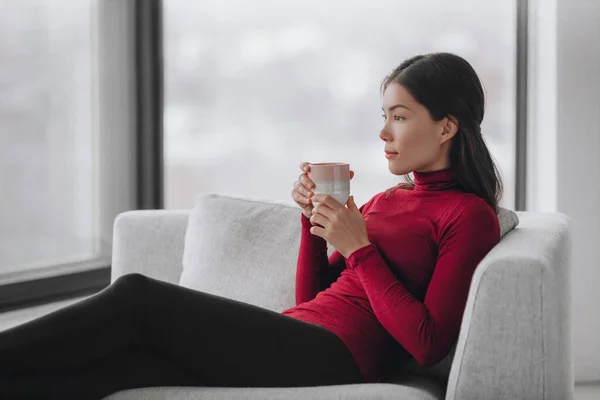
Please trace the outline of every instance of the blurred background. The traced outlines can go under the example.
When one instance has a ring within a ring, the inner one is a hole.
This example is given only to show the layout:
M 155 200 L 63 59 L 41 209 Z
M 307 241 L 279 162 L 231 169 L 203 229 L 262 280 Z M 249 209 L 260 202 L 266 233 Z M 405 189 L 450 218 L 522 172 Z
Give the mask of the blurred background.
M 213 191 L 260 196 L 293 203 L 289 191 L 299 172 L 300 161 L 346 161 L 357 174 L 351 185 L 357 202 L 364 203 L 376 193 L 399 182 L 387 169 L 388 162 L 382 155 L 383 142 L 378 136 L 383 122 L 381 114 L 382 101 L 378 90 L 382 79 L 403 60 L 417 54 L 438 51 L 454 51 L 471 62 L 486 87 L 488 112 L 483 127 L 488 143 L 502 170 L 507 188 L 505 202 L 510 208 L 514 205 L 516 5 L 514 1 L 488 2 L 465 0 L 441 13 L 433 13 L 427 10 L 444 7 L 445 1 L 430 1 L 428 5 L 414 1 L 322 1 L 318 0 L 266 1 L 220 0 L 195 2 L 171 0 L 164 3 L 165 42 L 165 207 L 190 207 L 197 192 Z M 259 176 L 270 177 L 261 182 Z
M 404 58 L 439 50 L 457 53 L 473 64 L 485 88 L 487 104 L 482 131 L 503 176 L 505 191 L 502 206 L 509 209 L 566 213 L 573 219 L 574 251 L 573 289 L 576 378 L 579 383 L 600 383 L 600 296 L 595 286 L 600 277 L 600 219 L 596 211 L 600 200 L 600 2 L 581 0 L 345 0 L 201 0 L 0 0 L 0 311 L 17 318 L 14 310 L 39 309 L 93 293 L 109 284 L 113 221 L 120 212 L 136 209 L 189 209 L 201 193 L 218 193 L 293 203 L 290 195 L 301 162 L 344 161 L 356 172 L 351 189 L 359 205 L 400 180 L 389 172 L 378 135 L 382 125 L 380 83 Z

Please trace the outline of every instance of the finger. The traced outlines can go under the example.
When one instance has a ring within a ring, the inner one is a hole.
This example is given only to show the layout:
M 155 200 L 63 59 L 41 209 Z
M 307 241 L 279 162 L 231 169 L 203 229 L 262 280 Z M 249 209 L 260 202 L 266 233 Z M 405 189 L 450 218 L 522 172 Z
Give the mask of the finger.
M 300 165 L 300 169 L 305 172 L 308 172 L 310 169 L 309 162 L 302 162 Z
M 354 200 L 354 199 L 353 195 L 349 197 L 347 204 L 349 210 L 358 211 L 360 211 L 359 210 Z
M 328 227 L 330 222 L 327 218 L 320 214 L 313 214 L 310 219 L 310 222 L 314 224 L 317 224 L 325 228 L 327 228 Z
M 310 228 L 310 233 L 316 236 L 318 236 L 322 238 L 325 238 L 326 234 L 326 230 L 323 228 L 316 226 L 314 226 Z
M 295 186 L 294 185 L 295 190 L 306 197 L 312 197 L 313 193 L 312 191 L 311 191 L 304 185 L 299 181 L 296 181 Z
M 335 211 L 328 207 L 327 205 L 321 203 L 319 204 L 313 208 L 312 213 L 313 215 L 318 214 L 319 214 L 330 220 L 335 216 Z M 317 200 L 314 199 L 315 194 L 312 199 L 313 202 Z
M 350 171 L 350 179 L 351 181 L 354 175 L 354 171 Z
M 337 210 L 344 207 L 345 206 L 331 196 L 330 195 L 322 194 L 314 194 L 312 198 L 314 202 L 317 202 L 327 206 L 328 207 L 332 210 Z
M 300 204 L 300 203 L 305 204 L 311 204 L 311 199 L 303 195 L 296 189 L 295 188 L 292 192 L 292 196 L 293 200 Z
M 295 190 L 295 194 L 293 197 L 294 201 L 295 201 L 299 204 L 301 203 L 306 205 L 311 204 L 311 199 L 304 196 L 303 196 L 296 191 Z
M 310 178 L 309 179 L 307 174 L 301 174 L 299 179 L 302 183 L 307 189 L 311 189 L 315 187 L 314 183 Z

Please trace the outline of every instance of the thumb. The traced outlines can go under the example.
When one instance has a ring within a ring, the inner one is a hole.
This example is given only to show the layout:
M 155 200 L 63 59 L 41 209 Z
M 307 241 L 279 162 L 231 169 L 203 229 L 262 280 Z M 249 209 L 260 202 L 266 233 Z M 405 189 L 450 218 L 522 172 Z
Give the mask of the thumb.
M 354 210 L 358 210 L 358 207 L 357 207 L 353 196 L 350 196 L 348 202 L 347 202 L 349 209 Z

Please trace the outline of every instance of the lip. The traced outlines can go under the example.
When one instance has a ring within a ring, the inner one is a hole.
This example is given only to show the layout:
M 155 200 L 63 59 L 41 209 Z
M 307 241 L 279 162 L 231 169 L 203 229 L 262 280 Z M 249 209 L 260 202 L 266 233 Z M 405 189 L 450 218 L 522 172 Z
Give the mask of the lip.
M 385 157 L 388 158 L 392 158 L 398 155 L 398 153 L 385 151 Z

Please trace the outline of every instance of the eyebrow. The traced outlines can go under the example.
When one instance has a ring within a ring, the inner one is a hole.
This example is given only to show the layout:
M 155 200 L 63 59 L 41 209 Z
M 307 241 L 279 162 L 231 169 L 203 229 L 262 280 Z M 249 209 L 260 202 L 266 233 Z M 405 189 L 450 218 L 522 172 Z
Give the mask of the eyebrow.
M 390 112 L 397 108 L 405 108 L 405 109 L 410 111 L 411 110 L 407 107 L 401 104 L 397 104 L 388 108 L 388 112 Z M 385 111 L 383 107 L 381 108 L 384 112 Z

